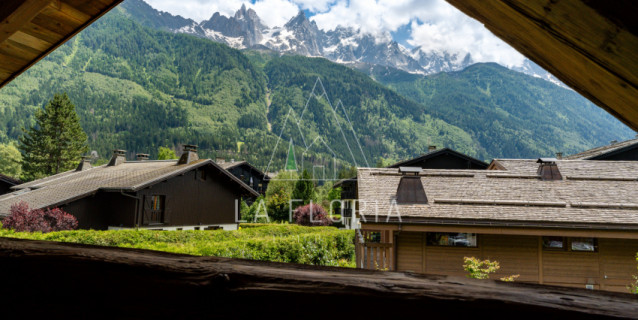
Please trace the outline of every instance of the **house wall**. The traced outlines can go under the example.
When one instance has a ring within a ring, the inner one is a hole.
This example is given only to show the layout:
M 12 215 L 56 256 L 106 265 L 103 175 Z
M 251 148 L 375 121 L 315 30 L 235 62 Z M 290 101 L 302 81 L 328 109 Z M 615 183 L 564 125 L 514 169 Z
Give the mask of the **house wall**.
M 597 160 L 620 161 L 638 161 L 638 146 L 633 146 L 633 147 L 623 151 L 619 152 L 613 152 L 610 154 L 604 154 L 600 156 L 592 158 L 592 160 Z
M 153 185 L 136 193 L 126 193 L 140 198 L 136 205 L 136 199 L 125 196 L 118 192 L 99 192 L 92 196 L 86 197 L 61 207 L 78 218 L 79 228 L 104 230 L 113 227 L 133 228 L 137 224 L 141 226 L 146 226 L 143 219 L 143 200 L 145 196 L 149 197 L 155 195 L 165 196 L 164 209 L 164 223 L 153 226 L 157 227 L 235 224 L 235 199 L 240 199 L 242 191 L 237 184 L 224 174 L 207 166 Z
M 14 185 L 7 183 L 9 182 L 1 181 L 0 182 L 0 195 L 12 192 L 12 190 L 10 188 Z
M 133 227 L 136 206 L 135 199 L 125 196 L 119 193 L 105 192 L 99 192 L 93 195 L 83 198 L 65 205 L 61 206 L 63 210 L 73 215 L 78 219 L 78 229 L 88 229 L 105 230 L 110 226 Z
M 498 261 L 501 267 L 499 271 L 489 277 L 495 279 L 516 274 L 521 276 L 515 281 L 584 288 L 589 284 L 595 289 L 623 292 L 628 292 L 627 287 L 633 280 L 631 276 L 637 274 L 636 254 L 638 250 L 638 240 L 628 239 L 612 239 L 602 238 L 598 239 L 598 252 L 547 251 L 541 248 L 541 236 L 529 236 L 482 234 L 478 235 L 476 248 L 430 246 L 426 244 L 424 232 L 399 232 L 396 239 L 396 267 L 398 271 L 409 271 L 423 273 L 463 276 L 467 274 L 463 269 L 463 258 L 467 256 Z

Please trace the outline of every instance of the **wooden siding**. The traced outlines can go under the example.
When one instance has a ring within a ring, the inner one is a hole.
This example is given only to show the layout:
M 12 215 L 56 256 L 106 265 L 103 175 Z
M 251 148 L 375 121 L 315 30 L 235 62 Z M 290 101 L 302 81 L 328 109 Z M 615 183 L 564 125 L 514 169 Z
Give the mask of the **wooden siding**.
M 501 269 L 489 277 L 494 279 L 517 274 L 521 276 L 515 281 L 582 288 L 592 284 L 594 289 L 622 292 L 628 292 L 627 287 L 632 281 L 632 275 L 638 274 L 637 269 L 636 254 L 638 250 L 638 240 L 614 239 L 598 238 L 598 252 L 549 251 L 541 249 L 541 236 L 528 236 L 485 234 L 479 234 L 477 240 L 478 244 L 477 248 L 432 246 L 426 244 L 424 232 L 400 232 L 397 237 L 396 250 L 397 270 L 457 276 L 465 276 L 467 272 L 463 271 L 463 257 L 473 257 L 498 261 Z
M 400 232 L 397 237 L 397 252 L 402 253 L 397 256 L 397 270 L 400 271 L 423 272 L 423 233 L 413 232 Z
M 143 221 L 143 200 L 145 196 L 159 195 L 165 196 L 164 209 L 164 223 L 156 225 L 162 227 L 193 225 L 235 224 L 235 199 L 241 199 L 242 191 L 236 183 L 223 173 L 210 167 L 206 166 L 153 185 L 136 193 L 128 193 L 128 197 L 118 192 L 98 192 L 94 195 L 74 201 L 61 207 L 66 211 L 77 217 L 80 229 L 106 229 L 111 226 L 132 228 L 136 225 L 146 226 Z M 132 198 L 136 196 L 139 200 Z M 206 173 L 202 174 L 204 169 Z

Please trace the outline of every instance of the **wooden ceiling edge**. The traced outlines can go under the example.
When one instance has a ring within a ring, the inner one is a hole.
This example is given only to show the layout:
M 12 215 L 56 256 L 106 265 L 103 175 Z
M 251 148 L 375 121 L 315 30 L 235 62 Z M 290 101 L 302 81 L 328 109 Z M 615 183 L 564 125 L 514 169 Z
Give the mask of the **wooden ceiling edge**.
M 527 49 L 524 45 L 518 45 L 509 41 L 508 32 L 500 29 L 497 25 L 490 24 L 488 18 L 470 5 L 465 5 L 463 1 L 457 0 L 445 0 L 451 5 L 469 17 L 476 20 L 500 39 L 505 42 L 527 58 L 534 62 L 566 84 L 572 89 L 620 121 L 634 131 L 638 131 L 638 123 L 634 123 L 611 107 L 596 97 L 578 83 L 552 65 L 546 62 L 543 57 L 532 51 Z M 616 73 L 606 67 L 598 60 L 570 46 L 574 49 L 574 53 L 580 54 L 587 58 L 592 63 L 597 65 L 608 72 L 619 80 L 625 81 L 624 77 L 619 77 Z M 527 18 L 529 18 L 514 7 L 507 5 L 510 9 Z M 569 47 L 569 42 L 559 41 Z M 551 32 L 549 29 L 545 31 Z
M 38 57 L 10 76 L 1 83 L 0 84 L 0 89 L 1 89 L 35 64 L 55 50 L 62 45 L 75 36 L 80 32 L 100 18 L 121 3 L 124 0 L 116 0 L 108 6 L 101 12 L 84 23 L 72 33 L 59 41 L 52 46 L 47 50 L 40 54 Z

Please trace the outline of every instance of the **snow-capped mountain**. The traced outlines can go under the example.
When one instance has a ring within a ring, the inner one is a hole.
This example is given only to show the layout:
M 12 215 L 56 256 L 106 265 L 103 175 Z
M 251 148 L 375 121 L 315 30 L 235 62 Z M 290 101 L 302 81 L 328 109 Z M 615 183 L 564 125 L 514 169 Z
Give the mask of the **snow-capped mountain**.
M 268 49 L 278 52 L 325 58 L 338 63 L 347 64 L 370 64 L 390 67 L 416 74 L 428 74 L 461 70 L 474 63 L 470 54 L 462 54 L 446 52 L 436 52 L 420 46 L 409 50 L 393 40 L 390 34 L 378 35 L 369 34 L 349 27 L 338 26 L 333 30 L 320 30 L 314 21 L 310 21 L 302 10 L 283 26 L 270 28 L 265 25 L 253 9 L 247 9 L 244 4 L 232 17 L 224 16 L 217 12 L 211 18 L 200 23 L 164 12 L 157 11 L 141 0 L 127 0 L 122 5 L 131 17 L 148 26 L 174 32 L 191 34 L 226 44 L 237 49 Z M 511 69 L 550 81 L 559 85 L 565 86 L 549 73 L 528 59 L 522 67 L 511 67 Z

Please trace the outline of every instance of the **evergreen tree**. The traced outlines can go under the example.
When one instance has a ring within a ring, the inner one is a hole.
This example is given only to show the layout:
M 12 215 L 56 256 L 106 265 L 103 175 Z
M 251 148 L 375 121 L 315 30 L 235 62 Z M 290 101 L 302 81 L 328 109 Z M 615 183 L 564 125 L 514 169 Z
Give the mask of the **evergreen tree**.
M 55 94 L 44 108 L 35 112 L 36 125 L 27 130 L 23 129 L 24 135 L 19 139 L 20 143 L 19 148 L 23 155 L 22 163 L 23 177 L 28 180 L 35 179 L 65 171 L 71 169 L 76 166 L 82 154 L 88 151 L 87 136 L 80 125 L 78 116 L 72 103 L 66 94 Z
M 291 209 L 295 209 L 302 205 L 309 204 L 310 200 L 315 201 L 315 187 L 311 177 L 308 171 L 304 169 L 300 178 L 296 182 L 294 190 L 292 194 L 292 199 L 303 200 L 303 202 L 294 202 Z

